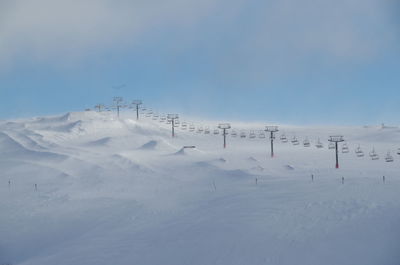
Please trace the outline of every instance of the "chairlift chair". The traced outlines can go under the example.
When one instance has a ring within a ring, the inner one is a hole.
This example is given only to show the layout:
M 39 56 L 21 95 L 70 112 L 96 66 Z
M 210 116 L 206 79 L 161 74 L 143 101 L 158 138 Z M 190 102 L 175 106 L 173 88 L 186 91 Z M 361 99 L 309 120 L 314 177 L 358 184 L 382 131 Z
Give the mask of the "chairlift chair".
M 386 156 L 385 159 L 386 162 L 393 162 L 394 161 L 393 157 L 390 153 L 390 151 L 388 151 Z
M 330 142 L 328 146 L 328 149 L 335 149 L 336 147 L 334 142 Z
M 250 139 L 252 139 L 256 138 L 256 133 L 255 135 L 254 131 L 250 131 L 249 136 Z
M 232 137 L 236 137 L 237 136 L 237 132 L 234 130 L 232 130 L 231 135 Z
M 195 127 L 192 123 L 189 127 L 189 131 L 192 132 L 194 132 L 195 131 Z
M 397 155 L 400 155 L 400 148 L 398 148 L 397 153 Z
M 197 130 L 197 133 L 202 133 L 204 131 L 202 126 L 199 126 Z
M 375 149 L 374 149 L 369 153 L 369 157 L 370 156 L 372 160 L 379 160 L 379 156 L 375 151 Z
M 345 142 L 342 146 L 342 153 L 349 153 L 349 149 L 346 143 Z
M 204 130 L 204 134 L 210 134 L 210 130 L 208 126 L 206 126 Z
M 299 145 L 299 142 L 297 138 L 295 137 L 297 136 L 293 136 L 293 137 L 291 141 L 293 145 Z
M 310 140 L 309 142 L 308 138 L 305 138 L 304 142 L 303 140 L 303 146 L 306 147 L 310 147 Z
M 364 152 L 362 151 L 360 146 L 358 146 L 355 151 L 357 157 L 363 157 L 364 156 Z
M 240 136 L 240 138 L 246 138 L 246 132 L 245 131 L 241 131 Z
M 318 148 L 323 148 L 323 144 L 322 143 L 320 140 L 320 138 L 318 138 L 318 140 L 315 146 Z
M 260 139 L 264 139 L 266 137 L 264 131 L 260 131 L 258 136 Z
M 214 129 L 213 133 L 214 135 L 218 135 L 219 133 L 219 129 Z

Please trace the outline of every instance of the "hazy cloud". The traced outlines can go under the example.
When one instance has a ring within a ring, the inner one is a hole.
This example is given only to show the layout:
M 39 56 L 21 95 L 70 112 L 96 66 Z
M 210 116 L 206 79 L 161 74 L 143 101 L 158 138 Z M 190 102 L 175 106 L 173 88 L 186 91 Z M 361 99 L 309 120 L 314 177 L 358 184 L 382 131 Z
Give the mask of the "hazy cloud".
M 9 65 L 16 57 L 27 56 L 36 60 L 66 60 L 70 58 L 80 58 L 103 50 L 134 48 L 136 43 L 145 41 L 146 36 L 169 30 L 177 31 L 181 39 L 172 40 L 175 52 L 185 52 L 188 46 L 196 46 L 201 41 L 209 49 L 210 54 L 219 57 L 219 63 L 225 64 L 254 61 L 270 59 L 270 64 L 276 63 L 280 60 L 301 60 L 306 56 L 319 56 L 323 58 L 352 59 L 368 59 L 395 45 L 397 37 L 397 21 L 393 20 L 398 11 L 393 11 L 393 0 L 272 0 L 268 1 L 222 0 L 136 0 L 131 1 L 93 0 L 2 0 L 0 4 L 0 61 Z M 216 39 L 207 42 L 201 40 L 211 36 Z

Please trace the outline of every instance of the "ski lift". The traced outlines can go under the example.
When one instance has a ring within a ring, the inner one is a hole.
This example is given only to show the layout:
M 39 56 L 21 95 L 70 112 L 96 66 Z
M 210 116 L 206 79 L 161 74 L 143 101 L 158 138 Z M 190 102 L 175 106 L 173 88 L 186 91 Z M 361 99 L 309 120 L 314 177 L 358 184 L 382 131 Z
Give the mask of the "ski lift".
M 310 147 L 310 140 L 309 142 L 308 138 L 305 138 L 304 142 L 303 140 L 303 146 L 306 147 Z
M 197 133 L 202 133 L 204 131 L 202 126 L 199 126 L 197 130 Z
M 204 134 L 210 134 L 210 130 L 208 126 L 206 126 L 204 130 Z
M 286 143 L 288 142 L 288 140 L 285 134 L 284 133 L 280 135 L 280 138 L 281 142 Z
M 194 132 L 195 131 L 195 127 L 192 123 L 189 127 L 189 131 L 192 132 Z
M 219 133 L 219 129 L 214 129 L 213 133 L 214 135 L 218 135 Z
M 255 135 L 254 131 L 250 131 L 249 138 L 252 139 L 256 138 L 256 133 Z
M 258 136 L 260 139 L 264 139 L 266 137 L 264 131 L 260 131 Z
M 181 127 L 182 130 L 186 130 L 187 128 L 187 123 L 186 122 L 182 122 Z
M 342 146 L 342 153 L 349 153 L 349 149 L 347 144 L 345 142 Z
M 397 153 L 397 155 L 400 155 L 400 148 L 398 148 Z
M 146 114 L 145 116 L 147 117 L 151 117 L 153 114 L 152 110 L 149 110 Z
M 246 138 L 246 134 L 245 131 L 241 131 L 240 136 L 240 138 Z
M 336 147 L 334 142 L 330 142 L 328 146 L 328 149 L 335 149 Z
M 158 120 L 159 116 L 159 115 L 155 113 L 154 115 L 153 113 L 153 117 L 152 120 Z
M 386 156 L 385 159 L 386 162 L 393 162 L 394 161 L 393 157 L 390 153 L 390 151 L 388 151 Z
M 357 157 L 363 157 L 364 156 L 364 152 L 361 150 L 360 145 L 356 148 L 355 152 Z
M 237 136 L 237 132 L 234 130 L 232 130 L 231 135 L 232 137 L 236 137 Z
M 179 120 L 175 120 L 174 123 L 174 127 L 178 128 L 180 125 Z
M 323 148 L 323 144 L 322 143 L 320 140 L 320 138 L 318 138 L 318 140 L 315 146 L 318 148 Z
M 291 141 L 293 145 L 299 145 L 299 142 L 297 138 L 295 137 L 297 136 L 293 136 L 293 137 Z
M 374 147 L 373 150 L 369 153 L 369 157 L 370 156 L 372 160 L 379 160 L 379 155 L 376 153 Z

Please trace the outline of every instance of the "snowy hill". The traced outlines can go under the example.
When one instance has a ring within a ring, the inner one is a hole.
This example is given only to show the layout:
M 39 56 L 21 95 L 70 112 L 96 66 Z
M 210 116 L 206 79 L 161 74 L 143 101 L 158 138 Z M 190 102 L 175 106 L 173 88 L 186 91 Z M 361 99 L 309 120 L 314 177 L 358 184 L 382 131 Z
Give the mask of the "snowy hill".
M 269 138 L 261 132 L 265 124 L 233 124 L 227 139 L 227 149 L 222 149 L 223 139 L 220 131 L 214 133 L 216 124 L 205 121 L 189 121 L 196 129 L 192 132 L 181 124 L 175 128 L 177 137 L 171 138 L 171 125 L 148 116 L 136 121 L 133 116 L 125 112 L 119 120 L 114 113 L 76 112 L 58 116 L 0 122 L 0 264 L 36 265 L 169 264 L 173 265 L 240 264 L 336 264 L 400 264 L 400 218 L 400 157 L 396 154 L 400 139 L 400 129 L 376 127 L 315 127 L 281 126 L 275 141 L 275 158 L 269 156 Z M 335 151 L 328 148 L 328 136 L 343 134 L 350 152 L 339 152 L 340 169 L 335 169 Z M 380 159 L 372 160 L 368 154 L 374 148 Z M 385 162 L 388 150 L 394 158 L 394 162 Z M 355 151 L 359 146 L 366 155 L 357 157 Z M 299 139 L 299 146 L 291 143 L 292 137 Z M 280 140 L 281 134 L 287 135 L 288 143 Z M 314 147 L 319 138 L 324 148 Z M 305 139 L 310 141 L 310 147 L 302 146 Z M 246 137 L 240 138 L 242 131 Z

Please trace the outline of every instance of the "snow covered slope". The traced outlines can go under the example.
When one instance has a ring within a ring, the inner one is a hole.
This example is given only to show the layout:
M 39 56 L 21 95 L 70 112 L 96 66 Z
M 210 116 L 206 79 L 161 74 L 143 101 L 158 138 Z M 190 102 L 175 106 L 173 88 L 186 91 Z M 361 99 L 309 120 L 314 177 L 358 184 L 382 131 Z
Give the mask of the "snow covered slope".
M 275 141 L 275 158 L 269 157 L 269 137 L 260 138 L 259 132 L 265 124 L 232 124 L 233 130 L 246 133 L 246 138 L 227 136 L 227 149 L 222 148 L 223 141 L 221 133 L 214 134 L 215 123 L 205 121 L 188 123 L 196 127 L 194 133 L 177 126 L 175 139 L 170 136 L 170 125 L 149 117 L 136 121 L 133 115 L 125 114 L 118 120 L 113 113 L 77 112 L 59 116 L 0 122 L 0 264 L 36 265 L 169 264 L 173 265 L 240 264 L 333 264 L 393 265 L 400 263 L 400 157 L 396 154 L 400 139 L 400 130 L 396 128 L 362 127 L 307 127 L 281 126 Z M 328 148 L 328 135 L 344 134 L 350 152 L 339 154 L 341 169 L 335 169 L 335 151 Z M 373 160 L 367 155 L 373 148 L 380 155 L 380 160 Z M 357 157 L 354 152 L 358 145 L 365 152 L 365 157 Z M 385 156 L 389 150 L 395 162 L 385 162 Z M 290 139 L 286 144 L 279 140 L 282 132 Z M 290 141 L 295 135 L 301 144 L 295 146 Z M 323 144 L 323 148 L 315 148 L 318 137 Z M 302 141 L 307 138 L 312 146 L 304 147 Z M 210 130 L 209 134 L 204 133 L 207 123 Z M 256 138 L 248 138 L 253 130 Z

